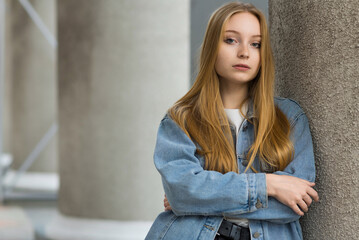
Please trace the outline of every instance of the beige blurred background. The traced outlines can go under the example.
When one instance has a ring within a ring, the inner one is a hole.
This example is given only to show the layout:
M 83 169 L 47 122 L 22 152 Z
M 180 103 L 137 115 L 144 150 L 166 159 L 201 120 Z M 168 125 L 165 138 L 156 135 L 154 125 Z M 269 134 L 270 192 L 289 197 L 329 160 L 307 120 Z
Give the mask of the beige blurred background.
M 0 239 L 52 239 L 143 239 L 156 216 L 163 210 L 163 190 L 160 176 L 154 166 L 152 157 L 159 123 L 168 108 L 188 90 L 196 74 L 196 61 L 198 52 L 210 14 L 227 0 L 135 0 L 0 0 L 0 98 L 0 201 Z M 310 1 L 250 0 L 268 16 L 277 70 L 276 94 L 299 102 L 307 114 L 312 131 L 317 167 L 317 186 L 321 199 L 302 220 L 304 239 L 355 239 L 358 231 L 358 156 L 358 121 L 359 103 L 358 98 L 359 4 L 356 0 Z

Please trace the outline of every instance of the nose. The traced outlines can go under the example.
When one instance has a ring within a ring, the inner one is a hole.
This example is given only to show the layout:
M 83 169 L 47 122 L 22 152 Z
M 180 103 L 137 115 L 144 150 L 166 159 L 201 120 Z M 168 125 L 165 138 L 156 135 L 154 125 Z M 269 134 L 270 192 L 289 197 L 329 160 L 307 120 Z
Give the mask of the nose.
M 248 47 L 244 45 L 243 45 L 239 47 L 237 55 L 239 58 L 249 58 L 249 54 Z

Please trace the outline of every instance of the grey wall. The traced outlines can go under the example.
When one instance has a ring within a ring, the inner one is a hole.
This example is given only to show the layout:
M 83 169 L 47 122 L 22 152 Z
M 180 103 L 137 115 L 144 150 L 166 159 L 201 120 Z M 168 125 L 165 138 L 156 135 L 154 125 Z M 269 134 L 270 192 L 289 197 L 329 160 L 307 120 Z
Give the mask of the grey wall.
M 153 165 L 153 154 L 158 126 L 167 109 L 189 89 L 189 1 L 178 0 L 172 1 L 156 0 L 152 1 L 142 0 L 134 1 L 62 0 L 57 2 L 58 9 L 59 63 L 58 79 L 59 91 L 59 157 L 60 177 L 59 210 L 64 214 L 72 216 L 121 220 L 153 220 L 163 208 L 163 192 L 160 176 Z
M 190 29 L 191 27 L 191 82 L 193 83 L 197 74 L 197 68 L 199 57 L 200 51 L 200 47 L 202 43 L 208 22 L 211 15 L 216 9 L 228 2 L 233 2 L 233 0 L 191 0 L 191 7 L 190 11 L 191 23 Z M 248 0 L 243 2 L 250 3 L 254 5 L 258 8 L 263 11 L 266 16 L 268 15 L 268 0 Z
M 308 214 L 302 219 L 302 223 L 305 239 L 358 239 L 359 223 L 359 151 L 358 147 L 359 137 L 358 121 L 359 117 L 359 18 L 358 12 L 359 2 L 355 0 L 347 1 L 336 0 L 328 1 L 321 0 L 315 1 L 306 0 L 294 1 L 270 0 L 269 5 L 269 14 L 271 22 L 271 34 L 277 70 L 277 90 L 279 95 L 292 98 L 299 102 L 307 114 L 310 124 L 314 142 L 317 171 L 317 183 L 316 187 L 320 195 L 320 203 L 314 204 Z

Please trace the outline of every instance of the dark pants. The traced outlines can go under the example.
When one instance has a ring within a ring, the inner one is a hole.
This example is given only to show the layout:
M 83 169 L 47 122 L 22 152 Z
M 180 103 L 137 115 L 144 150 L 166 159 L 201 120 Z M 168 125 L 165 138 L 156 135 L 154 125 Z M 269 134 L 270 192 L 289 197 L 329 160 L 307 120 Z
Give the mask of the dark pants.
M 231 238 L 224 237 L 220 236 L 216 236 L 215 239 L 216 240 L 231 240 Z M 251 240 L 250 238 L 250 234 L 246 235 L 241 236 L 243 235 L 241 235 L 240 240 Z

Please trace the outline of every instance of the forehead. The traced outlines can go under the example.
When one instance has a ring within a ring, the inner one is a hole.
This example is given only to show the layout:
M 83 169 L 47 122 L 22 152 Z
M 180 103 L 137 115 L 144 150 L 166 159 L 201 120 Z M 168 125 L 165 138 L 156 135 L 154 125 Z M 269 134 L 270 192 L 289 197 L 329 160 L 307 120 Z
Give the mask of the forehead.
M 237 13 L 231 16 L 227 22 L 224 27 L 224 31 L 231 30 L 237 31 L 238 33 L 248 35 L 260 35 L 260 25 L 259 21 L 256 16 L 251 13 L 247 12 L 240 12 L 242 13 Z

